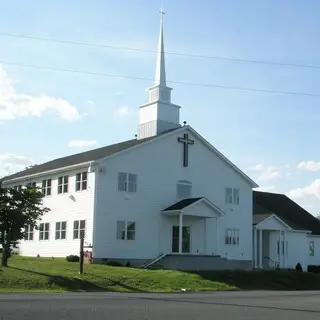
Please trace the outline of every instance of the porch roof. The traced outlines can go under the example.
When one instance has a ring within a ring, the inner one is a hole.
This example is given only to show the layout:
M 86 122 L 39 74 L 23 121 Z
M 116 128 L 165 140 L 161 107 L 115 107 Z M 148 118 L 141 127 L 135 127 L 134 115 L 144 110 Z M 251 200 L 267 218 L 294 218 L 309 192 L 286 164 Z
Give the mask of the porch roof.
M 254 208 L 256 204 L 274 213 L 279 217 L 284 220 L 289 221 L 298 226 L 293 229 L 298 230 L 311 230 L 313 235 L 320 235 L 320 221 L 315 217 L 285 195 L 258 191 L 254 191 L 253 196 L 253 202 Z
M 186 215 L 202 217 L 207 217 L 211 218 L 217 216 L 217 214 L 220 216 L 225 214 L 221 209 L 204 197 L 199 197 L 195 198 L 189 198 L 181 200 L 177 202 L 162 210 L 162 214 L 179 214 L 181 213 Z M 198 207 L 198 210 L 195 208 Z
M 277 218 L 278 221 L 283 223 L 285 225 L 291 229 L 296 230 L 305 230 L 305 228 L 295 223 L 275 214 L 270 212 L 271 213 L 258 214 L 254 214 L 253 217 L 253 225 L 257 225 L 270 218 L 273 216 Z

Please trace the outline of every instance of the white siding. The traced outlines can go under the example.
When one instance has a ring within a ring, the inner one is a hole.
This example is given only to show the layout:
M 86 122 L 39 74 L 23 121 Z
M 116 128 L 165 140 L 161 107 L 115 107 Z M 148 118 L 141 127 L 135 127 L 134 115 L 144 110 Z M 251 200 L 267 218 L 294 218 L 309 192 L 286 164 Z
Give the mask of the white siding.
M 51 211 L 47 213 L 42 217 L 41 222 L 46 223 L 50 223 L 50 227 L 49 240 L 39 240 L 39 230 L 34 230 L 34 237 L 33 241 L 21 240 L 19 247 L 19 251 L 21 255 L 28 256 L 35 256 L 38 254 L 44 257 L 64 257 L 70 254 L 75 254 L 79 255 L 80 239 L 73 239 L 73 226 L 74 220 L 86 220 L 86 236 L 85 241 L 92 244 L 93 214 L 93 203 L 95 176 L 95 173 L 88 173 L 88 185 L 87 190 L 79 191 L 75 192 L 75 177 L 76 173 L 89 170 L 87 167 L 78 170 L 51 175 L 41 177 L 27 181 L 36 181 L 39 187 L 43 179 L 52 179 L 52 191 L 51 196 L 47 196 L 43 198 L 43 205 L 51 209 Z M 55 234 L 56 222 L 67 221 L 67 235 L 66 240 L 55 240 Z M 58 177 L 64 175 L 69 175 L 69 188 L 68 193 L 62 194 L 58 194 L 57 190 L 58 186 Z M 13 184 L 27 184 L 24 180 L 22 183 L 18 182 Z
M 303 270 L 307 271 L 307 265 L 320 265 L 320 237 L 310 236 L 306 233 L 302 232 L 287 232 L 286 236 L 288 244 L 286 262 L 284 267 L 291 268 L 295 268 L 298 262 L 302 265 Z M 269 254 L 270 258 L 274 261 L 279 261 L 278 248 L 277 243 L 279 239 L 279 231 L 274 231 L 269 233 Z M 315 241 L 315 255 L 310 257 L 309 253 L 309 241 Z M 283 267 L 284 259 L 285 258 L 281 257 Z
M 105 161 L 106 172 L 98 174 L 99 184 L 97 199 L 95 229 L 95 249 L 92 255 L 97 258 L 152 258 L 160 253 L 168 250 L 168 239 L 163 236 L 170 229 L 159 212 L 163 209 L 177 201 L 177 190 L 176 183 L 180 180 L 188 180 L 192 182 L 192 197 L 206 197 L 223 210 L 227 214 L 219 220 L 219 254 L 226 255 L 231 258 L 243 260 L 252 260 L 252 189 L 245 180 L 219 158 L 206 146 L 201 141 L 196 140 L 194 145 L 189 147 L 189 167 L 185 168 L 182 166 L 183 156 L 183 145 L 177 142 L 177 137 L 182 137 L 183 132 L 163 137 L 163 138 L 130 151 L 118 155 Z M 117 180 L 118 172 L 136 173 L 138 177 L 137 193 L 126 194 L 118 191 Z M 116 240 L 116 220 L 128 220 L 136 222 L 136 241 L 131 241 Z M 240 188 L 240 205 L 225 205 L 225 191 L 226 187 Z M 240 245 L 225 245 L 225 228 L 240 228 Z M 216 236 L 214 219 L 208 219 L 207 232 L 212 235 L 212 242 L 208 243 L 207 250 L 212 252 L 215 247 Z M 192 239 L 198 239 L 197 230 L 199 230 L 199 238 L 203 236 L 202 228 L 194 227 L 192 231 Z M 201 219 L 195 224 L 203 225 L 203 220 Z M 201 245 L 192 244 L 195 248 Z M 196 139 L 191 134 L 189 138 Z

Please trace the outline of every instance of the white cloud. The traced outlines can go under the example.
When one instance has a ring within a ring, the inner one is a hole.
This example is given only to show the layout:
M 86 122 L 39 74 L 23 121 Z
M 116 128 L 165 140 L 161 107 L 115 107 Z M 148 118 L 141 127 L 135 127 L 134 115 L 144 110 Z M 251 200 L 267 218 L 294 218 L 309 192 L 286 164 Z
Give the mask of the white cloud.
M 73 148 L 82 148 L 89 147 L 97 145 L 97 140 L 70 140 L 68 144 L 68 147 Z
M 290 198 L 298 200 L 310 198 L 316 198 L 320 200 L 320 179 L 315 179 L 311 184 L 301 188 L 297 188 L 289 191 L 287 194 Z
M 301 170 L 310 171 L 320 171 L 320 162 L 312 161 L 312 160 L 310 161 L 303 161 L 298 164 L 297 168 Z
M 253 189 L 257 191 L 261 191 L 268 192 L 273 191 L 275 190 L 275 186 L 273 185 L 265 185 L 267 186 L 263 186 Z
M 261 173 L 258 178 L 259 181 L 266 181 L 275 180 L 279 179 L 282 175 L 283 174 L 279 171 L 266 171 L 262 173 Z
M 18 93 L 16 92 L 9 76 L 0 64 L 0 120 L 8 121 L 24 117 L 40 117 L 48 110 L 54 110 L 63 120 L 70 121 L 80 120 L 81 116 L 76 108 L 70 104 L 65 100 L 44 95 L 34 96 L 22 93 Z
M 268 166 L 263 164 L 258 164 L 253 167 L 249 168 L 249 170 L 254 171 L 259 173 L 259 176 L 257 177 L 257 181 L 264 182 L 272 180 L 276 180 L 280 178 L 282 175 L 282 170 L 289 167 L 287 166 L 289 165 L 272 165 Z
M 118 108 L 114 111 L 114 116 L 118 118 L 124 118 L 129 116 L 132 115 L 133 111 L 132 108 L 131 108 L 127 106 L 123 106 Z
M 25 169 L 25 167 L 34 164 L 34 162 L 30 159 L 26 157 L 20 155 L 8 154 L 4 154 L 0 155 L 0 177 L 14 173 Z

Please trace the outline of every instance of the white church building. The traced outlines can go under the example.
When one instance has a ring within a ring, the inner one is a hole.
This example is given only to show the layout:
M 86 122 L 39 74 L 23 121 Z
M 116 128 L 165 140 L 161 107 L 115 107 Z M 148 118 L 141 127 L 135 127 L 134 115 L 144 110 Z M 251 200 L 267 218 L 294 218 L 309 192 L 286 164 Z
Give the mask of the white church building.
M 180 124 L 180 106 L 171 102 L 172 89 L 167 86 L 163 34 L 163 22 L 161 18 L 159 50 L 157 58 L 155 83 L 149 90 L 147 103 L 139 107 L 139 120 L 136 138 L 131 140 L 53 160 L 3 178 L 1 187 L 16 188 L 29 184 L 42 188 L 44 205 L 51 209 L 39 222 L 39 231 L 28 228 L 25 239 L 19 243 L 19 253 L 24 256 L 61 257 L 79 253 L 80 238 L 84 237 L 85 243 L 91 246 L 93 261 L 99 263 L 107 259 L 138 266 L 160 264 L 167 268 L 180 269 L 234 269 L 270 268 L 277 266 L 283 268 L 294 268 L 299 261 L 305 271 L 308 265 L 320 265 L 320 221 L 284 195 L 253 191 L 258 185 L 207 141 L 192 126 Z

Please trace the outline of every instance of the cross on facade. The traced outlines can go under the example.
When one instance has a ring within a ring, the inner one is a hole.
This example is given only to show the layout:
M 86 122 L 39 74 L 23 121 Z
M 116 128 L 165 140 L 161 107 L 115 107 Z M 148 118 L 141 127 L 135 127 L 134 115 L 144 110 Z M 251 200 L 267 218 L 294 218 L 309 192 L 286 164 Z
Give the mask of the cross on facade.
M 183 143 L 183 166 L 186 167 L 188 166 L 188 149 L 189 144 L 192 145 L 194 144 L 194 140 L 189 139 L 188 135 L 186 132 L 183 136 L 183 138 L 179 137 L 178 140 L 178 142 Z

